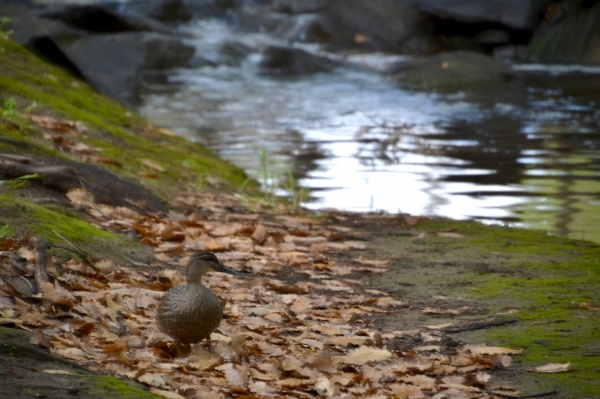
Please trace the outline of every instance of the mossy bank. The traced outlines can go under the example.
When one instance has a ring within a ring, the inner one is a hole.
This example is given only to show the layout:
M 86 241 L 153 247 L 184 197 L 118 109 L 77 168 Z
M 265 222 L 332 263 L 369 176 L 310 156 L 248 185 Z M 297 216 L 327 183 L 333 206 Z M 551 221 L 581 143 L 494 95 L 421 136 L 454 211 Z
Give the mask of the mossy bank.
M 235 192 L 243 186 L 247 190 L 255 190 L 256 186 L 241 169 L 216 157 L 203 146 L 176 136 L 166 129 L 154 126 L 130 110 L 94 91 L 84 82 L 55 66 L 40 59 L 23 47 L 4 37 L 0 38 L 0 153 L 33 156 L 42 156 L 46 159 L 68 160 L 99 165 L 124 179 L 142 187 L 157 195 L 167 207 L 172 196 L 186 191 L 203 190 L 218 190 L 222 192 Z M 102 257 L 116 256 L 119 261 L 130 254 L 130 249 L 143 252 L 141 245 L 88 224 L 79 213 L 54 204 L 56 198 L 36 198 L 36 192 L 31 190 L 33 182 L 13 192 L 13 198 L 6 198 L 7 188 L 0 188 L 3 196 L 0 214 L 0 226 L 10 226 L 12 234 L 42 235 L 52 242 L 61 241 L 56 232 Z M 36 117 L 63 124 L 53 128 L 34 122 Z M 84 152 L 70 151 L 64 140 L 83 146 Z M 70 125 L 78 132 L 74 135 L 65 131 Z

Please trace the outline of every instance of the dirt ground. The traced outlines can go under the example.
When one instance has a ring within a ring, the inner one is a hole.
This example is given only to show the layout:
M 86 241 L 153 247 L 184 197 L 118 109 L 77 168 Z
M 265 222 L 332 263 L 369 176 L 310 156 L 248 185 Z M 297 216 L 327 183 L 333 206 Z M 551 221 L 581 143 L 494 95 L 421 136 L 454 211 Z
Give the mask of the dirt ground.
M 421 232 L 410 227 L 399 217 L 364 217 L 348 214 L 336 221 L 336 226 L 344 223 L 353 229 L 348 238 L 366 243 L 366 249 L 360 252 L 365 258 L 388 260 L 389 271 L 385 274 L 355 273 L 343 277 L 347 281 L 355 281 L 356 286 L 371 290 L 379 290 L 389 293 L 405 304 L 390 313 L 358 318 L 353 322 L 382 331 L 415 330 L 415 334 L 384 342 L 390 350 L 407 350 L 420 344 L 423 338 L 420 332 L 426 326 L 452 323 L 452 327 L 438 344 L 443 346 L 443 351 L 450 353 L 458 346 L 465 343 L 482 343 L 479 331 L 495 328 L 494 323 L 501 325 L 517 321 L 510 314 L 500 315 L 498 309 L 510 310 L 524 305 L 508 298 L 505 303 L 489 303 L 480 300 L 468 299 L 465 295 L 473 284 L 471 276 L 478 273 L 495 273 L 500 275 L 513 272 L 502 266 L 508 255 L 495 254 L 482 258 L 476 254 L 468 254 L 468 248 L 452 237 L 427 237 Z M 92 398 L 121 397 L 152 397 L 141 384 L 126 382 L 132 388 L 129 392 L 117 379 L 104 377 L 65 360 L 57 358 L 29 343 L 28 333 L 17 329 L 3 329 L 0 334 L 0 398 L 56 398 L 87 397 Z M 554 388 L 537 376 L 521 370 L 518 357 L 510 368 L 492 371 L 493 386 L 511 386 L 523 393 L 533 394 L 546 393 L 544 397 L 552 399 L 569 397 L 546 394 Z M 327 254 L 337 262 L 351 265 L 356 263 L 357 252 L 339 250 Z M 290 286 L 307 277 L 291 268 L 284 268 L 277 277 Z

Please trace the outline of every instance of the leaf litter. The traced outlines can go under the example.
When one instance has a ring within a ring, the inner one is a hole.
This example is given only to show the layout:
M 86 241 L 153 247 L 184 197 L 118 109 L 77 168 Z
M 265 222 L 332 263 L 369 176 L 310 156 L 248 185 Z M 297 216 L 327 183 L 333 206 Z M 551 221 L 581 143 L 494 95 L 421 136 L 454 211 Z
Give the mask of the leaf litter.
M 35 248 L 29 250 L 27 242 L 13 241 L 8 251 L 0 252 L 0 324 L 13 325 L 32 332 L 32 343 L 50 350 L 53 354 L 76 362 L 88 368 L 135 380 L 150 387 L 152 392 L 167 398 L 279 397 L 308 398 L 495 398 L 494 392 L 515 394 L 514 390 L 488 387 L 489 371 L 499 367 L 507 367 L 518 350 L 480 345 L 464 345 L 448 353 L 437 343 L 444 338 L 443 326 L 424 326 L 422 330 L 382 332 L 366 329 L 355 321 L 375 313 L 392 314 L 407 304 L 381 291 L 362 287 L 359 281 L 344 278 L 355 273 L 381 273 L 387 271 L 388 259 L 365 259 L 359 252 L 367 246 L 362 242 L 342 239 L 351 235 L 351 229 L 304 217 L 267 214 L 234 214 L 229 211 L 239 207 L 236 198 L 221 194 L 184 195 L 175 200 L 186 212 L 171 212 L 165 216 L 140 215 L 129 209 L 97 204 L 87 192 L 78 188 L 67 195 L 74 206 L 84 210 L 96 224 L 113 231 L 136 232 L 143 243 L 155 247 L 156 264 L 136 268 L 120 265 L 109 259 L 98 259 L 95 270 L 85 263 L 72 260 L 63 265 L 54 258 L 47 266 L 48 281 L 35 281 Z M 194 344 L 189 353 L 175 353 L 169 336 L 159 332 L 155 323 L 156 309 L 164 292 L 174 286 L 185 283 L 184 266 L 190 253 L 196 250 L 214 251 L 225 265 L 245 273 L 237 276 L 212 273 L 204 277 L 204 283 L 223 301 L 225 317 L 220 326 L 212 335 L 212 352 L 203 344 Z M 422 345 L 400 351 L 387 349 L 386 341 L 390 339 L 419 334 Z M 353 265 L 335 263 L 327 254 L 333 251 L 356 251 Z M 293 270 L 296 278 L 286 280 L 279 276 Z M 26 267 L 15 268 L 15 256 L 26 263 Z M 443 313 L 460 314 L 469 309 L 457 309 Z M 425 313 L 442 313 L 441 309 L 428 309 Z

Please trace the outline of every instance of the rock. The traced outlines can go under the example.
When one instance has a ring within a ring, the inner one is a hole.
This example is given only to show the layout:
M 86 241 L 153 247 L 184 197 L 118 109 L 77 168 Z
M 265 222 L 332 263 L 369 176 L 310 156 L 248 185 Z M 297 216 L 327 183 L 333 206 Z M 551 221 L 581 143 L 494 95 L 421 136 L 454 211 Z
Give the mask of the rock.
M 431 56 L 418 57 L 408 61 L 399 62 L 390 68 L 390 74 L 395 79 L 407 86 L 419 89 L 456 89 L 464 86 L 502 80 L 512 76 L 512 71 L 509 65 L 493 58 L 482 54 L 464 51 L 446 52 Z
M 328 58 L 313 55 L 301 49 L 272 46 L 264 50 L 259 66 L 261 73 L 265 74 L 280 75 L 297 75 L 329 71 L 342 64 Z
M 329 32 L 324 27 L 322 22 L 317 14 L 303 14 L 292 16 L 281 24 L 272 34 L 278 38 L 292 42 L 301 42 L 326 43 L 331 42 L 333 38 Z
M 187 8 L 193 15 L 195 17 L 201 18 L 206 17 L 227 18 L 237 9 L 244 4 L 244 0 L 184 0 Z M 144 3 L 146 0 L 142 0 Z
M 476 1 L 468 0 L 414 0 L 413 3 L 423 12 L 437 17 L 441 19 L 452 20 L 470 24 L 477 23 L 496 23 L 513 29 L 526 30 L 533 30 L 542 18 L 544 11 L 550 2 L 550 0 L 480 0 Z
M 481 32 L 475 35 L 475 39 L 481 44 L 486 45 L 492 45 L 496 46 L 503 45 L 510 43 L 510 38 L 509 34 L 505 31 L 496 29 L 489 29 Z
M 18 3 L 12 3 L 10 2 L 6 4 L 0 4 L 0 15 L 11 19 L 4 28 L 8 30 L 12 30 L 11 39 L 20 44 L 25 45 L 29 45 L 33 39 L 39 37 L 47 35 L 47 31 L 43 24 L 42 19 L 36 10 L 29 6 Z
M 327 7 L 336 0 L 275 0 L 273 3 L 273 9 L 279 12 L 294 14 L 303 14 L 316 13 L 321 11 Z
M 247 56 L 253 52 L 252 48 L 240 42 L 229 41 L 222 44 L 219 51 L 221 60 L 220 59 L 221 63 L 228 65 L 239 65 Z
M 338 0 L 320 15 L 320 23 L 322 28 L 332 39 L 332 44 L 335 48 L 350 49 L 357 49 L 373 51 L 392 51 L 412 54 L 419 53 L 428 53 L 436 50 L 436 44 L 431 32 L 431 28 L 419 10 L 395 0 Z
M 65 7 L 59 10 L 43 14 L 43 17 L 63 22 L 65 24 L 70 27 L 90 32 L 101 33 L 111 33 L 135 31 L 145 31 L 162 33 L 166 34 L 177 35 L 177 31 L 170 27 L 157 21 L 142 17 L 142 15 L 120 14 L 102 5 L 79 5 Z
M 37 195 L 43 198 L 56 198 L 56 202 L 65 201 L 65 195 L 70 189 L 83 187 L 93 195 L 96 202 L 113 206 L 120 206 L 132 209 L 143 214 L 151 213 L 166 212 L 167 208 L 153 193 L 146 189 L 123 179 L 99 166 L 93 165 L 47 156 L 34 155 L 39 149 L 29 143 L 0 137 L 4 147 L 10 146 L 14 151 L 18 150 L 19 155 L 6 153 L 0 154 L 0 179 L 10 179 L 25 175 L 38 173 L 41 177 L 30 182 L 38 190 Z
M 191 47 L 183 44 L 179 38 L 155 33 L 139 32 L 129 32 L 127 33 L 94 35 L 77 41 L 69 46 L 63 48 L 64 53 L 78 68 L 86 79 L 98 90 L 126 105 L 135 105 L 138 101 L 139 92 L 145 72 L 172 68 L 183 65 L 191 58 L 195 50 Z
M 160 70 L 184 66 L 194 53 L 194 49 L 183 44 L 180 35 L 171 28 L 160 23 L 129 15 L 124 17 L 102 6 L 85 6 L 63 7 L 50 13 L 42 11 L 21 4 L 9 3 L 0 7 L 0 14 L 12 18 L 9 28 L 14 30 L 14 39 L 85 79 L 99 91 L 105 93 L 125 105 L 132 106 L 137 104 L 140 89 L 145 76 L 160 76 Z
M 511 45 L 507 46 L 503 46 L 495 47 L 493 51 L 493 58 L 506 62 L 522 62 L 526 61 L 527 46 Z
M 188 21 L 192 18 L 192 14 L 191 14 L 182 0 L 164 0 L 152 8 L 148 14 L 148 17 L 170 24 L 175 24 Z
M 574 63 L 593 65 L 600 65 L 600 7 L 600 1 L 588 8 L 573 2 L 564 2 L 557 6 L 547 20 L 535 33 L 527 53 L 527 58 L 531 61 L 535 62 L 569 64 Z
M 273 32 L 279 29 L 290 21 L 294 17 L 283 13 L 272 12 L 269 8 L 259 7 L 242 7 L 236 14 L 236 22 L 241 30 L 251 32 Z
M 120 10 L 124 13 L 129 15 L 131 14 L 157 20 L 170 25 L 186 22 L 192 19 L 193 15 L 186 3 L 182 0 L 155 0 L 151 1 L 147 0 L 142 0 L 140 1 L 129 1 L 123 4 Z

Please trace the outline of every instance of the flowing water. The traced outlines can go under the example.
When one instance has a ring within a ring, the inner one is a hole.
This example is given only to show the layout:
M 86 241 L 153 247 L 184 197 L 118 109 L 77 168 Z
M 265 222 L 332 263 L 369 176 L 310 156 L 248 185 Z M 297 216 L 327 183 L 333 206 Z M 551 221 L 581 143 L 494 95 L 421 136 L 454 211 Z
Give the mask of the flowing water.
M 356 211 L 388 211 L 505 223 L 546 230 L 550 234 L 600 241 L 600 68 L 527 65 L 514 65 L 517 78 L 498 85 L 488 85 L 479 89 L 444 94 L 404 89 L 380 73 L 388 64 L 401 58 L 376 54 L 345 56 L 346 66 L 330 72 L 291 78 L 260 76 L 257 66 L 262 48 L 277 41 L 268 35 L 236 33 L 221 21 L 203 20 L 187 28 L 197 38 L 189 40 L 205 58 L 219 60 L 217 48 L 228 40 L 243 43 L 253 50 L 239 65 L 216 65 L 174 71 L 167 84 L 148 85 L 141 111 L 144 116 L 189 138 L 203 143 L 221 156 L 250 171 L 260 169 L 258 151 L 265 149 L 281 162 L 289 164 L 302 185 L 311 189 L 310 208 L 332 207 Z M 304 46 L 307 50 L 318 51 L 316 46 Z

